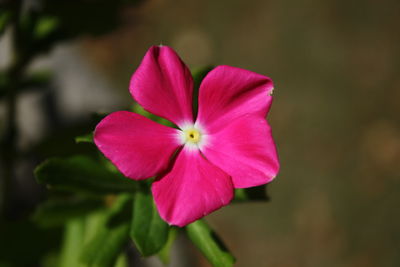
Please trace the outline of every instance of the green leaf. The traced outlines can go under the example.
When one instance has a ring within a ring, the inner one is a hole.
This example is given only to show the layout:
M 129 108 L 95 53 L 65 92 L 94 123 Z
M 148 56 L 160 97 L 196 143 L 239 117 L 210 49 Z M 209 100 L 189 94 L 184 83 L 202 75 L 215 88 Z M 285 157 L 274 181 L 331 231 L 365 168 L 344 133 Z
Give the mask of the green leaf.
M 135 113 L 139 114 L 152 120 L 166 126 L 174 128 L 176 126 L 171 122 L 161 117 L 159 117 L 147 111 L 137 103 L 134 103 L 131 108 L 131 110 Z
M 177 236 L 178 232 L 176 227 L 171 227 L 171 228 L 168 235 L 168 239 L 166 243 L 163 248 L 162 248 L 158 254 L 159 259 L 160 259 L 163 264 L 168 265 L 170 262 L 170 258 L 172 246 Z
M 269 196 L 268 196 L 266 191 L 267 185 L 263 185 L 255 187 L 240 189 L 235 189 L 235 196 L 234 201 L 236 202 L 257 201 L 269 201 Z
M 199 88 L 200 85 L 205 76 L 215 67 L 212 65 L 208 65 L 206 66 L 195 68 L 191 71 L 193 77 L 194 85 L 195 88 Z
M 75 142 L 78 143 L 93 143 L 93 133 L 89 133 L 89 134 L 78 136 L 75 138 Z
M 46 184 L 55 189 L 82 193 L 92 195 L 98 195 L 111 194 L 123 192 L 135 192 L 137 185 L 135 181 L 125 178 L 122 174 L 113 172 L 98 162 L 86 156 L 74 156 L 66 159 L 54 158 L 50 159 L 39 165 L 35 170 L 35 175 L 38 183 Z
M 141 106 L 137 103 L 135 102 L 131 107 L 132 112 L 136 113 L 143 116 L 155 121 L 159 118 L 155 115 L 147 111 Z
M 195 117 L 197 116 L 198 108 L 198 98 L 199 88 L 201 83 L 204 78 L 208 73 L 210 71 L 215 67 L 211 65 L 207 66 L 206 66 L 194 69 L 191 73 L 192 73 L 194 84 L 193 98 L 192 103 L 193 103 L 192 107 L 193 109 L 193 113 Z
M 233 256 L 229 253 L 224 245 L 213 230 L 206 224 L 204 220 L 199 220 L 195 222 L 186 226 L 186 232 L 189 238 L 197 247 L 208 260 L 214 267 L 228 267 L 233 266 L 235 260 Z
M 138 191 L 135 195 L 132 223 L 130 235 L 140 253 L 145 257 L 153 255 L 159 252 L 165 245 L 168 239 L 169 225 L 161 219 L 155 206 L 152 196 L 149 192 Z
M 120 195 L 115 201 L 109 212 L 106 213 L 98 226 L 98 228 L 93 238 L 86 243 L 81 253 L 81 262 L 86 264 L 89 266 L 106 267 L 114 265 L 118 257 L 129 240 L 129 232 L 132 207 L 132 198 L 128 195 Z
M 60 20 L 56 16 L 43 14 L 42 9 L 30 8 L 21 14 L 18 25 L 18 29 L 20 33 L 16 37 L 16 45 L 18 46 L 18 50 L 26 56 L 25 60 L 29 59 L 29 60 L 40 54 L 48 52 L 58 42 L 66 38 L 62 32 L 60 26 Z
M 46 37 L 57 30 L 59 26 L 59 21 L 56 17 L 52 16 L 44 16 L 39 18 L 35 26 L 34 32 L 33 34 L 35 39 L 42 39 Z
M 72 199 L 51 199 L 39 205 L 35 212 L 33 216 L 33 221 L 44 227 L 55 226 L 63 224 L 67 221 L 75 218 L 84 216 L 91 212 L 104 208 L 104 201 L 100 199 L 90 199 L 74 198 Z
M 78 218 L 70 221 L 66 224 L 65 228 L 63 244 L 62 251 L 60 256 L 60 260 L 59 267 L 68 267 L 72 266 L 83 267 L 79 262 L 79 254 L 82 247 L 84 235 L 85 227 L 83 218 Z
M 119 255 L 114 266 L 117 267 L 129 267 L 127 254 L 123 253 Z

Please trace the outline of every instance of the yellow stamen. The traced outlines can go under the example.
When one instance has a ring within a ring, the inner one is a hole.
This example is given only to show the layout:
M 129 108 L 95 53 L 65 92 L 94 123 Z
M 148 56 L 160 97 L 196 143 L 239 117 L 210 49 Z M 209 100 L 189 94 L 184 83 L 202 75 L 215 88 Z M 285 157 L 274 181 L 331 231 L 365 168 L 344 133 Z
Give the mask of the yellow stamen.
M 196 144 L 200 142 L 201 140 L 201 136 L 200 132 L 197 129 L 191 128 L 184 131 L 185 137 L 185 141 L 188 142 Z

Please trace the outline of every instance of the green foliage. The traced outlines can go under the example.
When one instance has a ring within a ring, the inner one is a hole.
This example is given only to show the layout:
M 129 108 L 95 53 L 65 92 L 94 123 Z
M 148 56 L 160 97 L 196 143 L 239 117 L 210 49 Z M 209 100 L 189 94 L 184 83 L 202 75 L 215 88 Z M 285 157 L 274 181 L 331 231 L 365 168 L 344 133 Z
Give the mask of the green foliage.
M 148 192 L 139 191 L 135 195 L 132 223 L 130 235 L 140 253 L 145 257 L 153 255 L 159 252 L 165 245 L 168 239 L 168 233 L 170 229 L 169 225 L 161 219 L 155 206 L 152 195 Z
M 189 238 L 196 246 L 209 261 L 214 267 L 228 267 L 233 266 L 235 260 L 233 256 L 228 252 L 225 246 L 213 230 L 206 224 L 204 220 L 199 220 L 195 222 L 186 226 L 186 232 Z
M 37 11 L 29 8 L 27 11 L 22 13 L 16 26 L 18 34 L 15 38 L 15 45 L 19 53 L 19 57 L 24 61 L 29 61 L 33 58 L 41 54 L 49 51 L 57 41 L 64 39 L 58 27 L 58 20 L 54 17 L 45 16 Z
M 57 30 L 59 26 L 59 21 L 56 17 L 50 16 L 44 16 L 40 18 L 36 24 L 34 29 L 33 32 L 34 39 L 40 40 L 45 38 L 56 31 L 58 31 Z
M 134 192 L 137 186 L 135 182 L 124 177 L 122 174 L 111 171 L 98 162 L 86 156 L 76 156 L 65 159 L 52 158 L 39 165 L 35 170 L 35 175 L 38 182 L 42 184 L 47 184 L 50 188 L 55 189 L 83 193 L 91 195 L 100 195 L 127 192 Z
M 207 66 L 195 69 L 191 71 L 193 78 L 194 85 L 193 94 L 193 103 L 192 108 L 194 116 L 197 117 L 198 109 L 198 100 L 199 88 L 201 83 L 204 78 L 214 67 L 215 66 L 210 65 L 208 66 Z
M 234 201 L 237 202 L 258 201 L 269 201 L 269 196 L 268 196 L 266 191 L 267 187 L 267 185 L 262 185 L 256 187 L 240 189 L 235 189 L 235 196 Z
M 76 143 L 91 143 L 95 142 L 93 140 L 93 133 L 88 133 L 90 134 L 87 134 L 79 136 L 76 137 L 75 140 Z
M 51 262 L 58 262 L 58 266 L 64 267 L 75 266 L 126 266 L 126 258 L 124 254 L 124 246 L 132 239 L 140 253 L 145 257 L 157 254 L 163 263 L 168 263 L 170 251 L 178 232 L 177 228 L 171 227 L 160 218 L 149 189 L 150 183 L 139 183 L 128 179 L 118 172 L 111 163 L 103 158 L 96 160 L 88 156 L 79 155 L 66 158 L 51 158 L 39 165 L 34 172 L 38 183 L 43 184 L 54 190 L 51 198 L 38 207 L 32 217 L 33 222 L 44 227 L 64 225 L 64 241 L 59 255 L 52 251 L 54 256 Z M 13 52 L 12 64 L 0 73 L 0 99 L 10 96 L 11 107 L 16 105 L 17 96 L 27 90 L 48 88 L 52 74 L 49 70 L 32 73 L 27 72 L 27 66 L 38 56 L 51 50 L 58 42 L 84 35 L 98 35 L 110 32 L 120 23 L 119 12 L 124 5 L 137 4 L 142 0 L 95 0 L 91 1 L 81 0 L 42 0 L 39 8 L 30 6 L 22 8 L 22 1 L 8 1 L 7 5 L 0 7 L 0 35 L 8 27 L 13 30 L 12 40 Z M 188 235 L 213 265 L 218 267 L 232 266 L 234 259 L 221 245 L 210 228 L 201 220 L 186 227 Z M 22 229 L 18 229 L 21 234 L 12 236 L 8 231 L 2 231 L 1 236 L 22 244 L 28 243 L 35 257 L 44 258 L 45 249 L 38 251 L 36 245 L 24 240 L 24 236 L 32 236 Z M 8 253 L 7 247 L 12 247 L 17 252 L 20 244 L 3 244 L 1 258 L 25 266 L 32 264 L 22 260 L 27 254 L 22 257 Z M 196 115 L 198 89 L 202 79 L 213 67 L 206 67 L 194 71 L 194 110 Z M 164 125 L 175 127 L 173 123 L 149 113 L 135 103 L 133 111 Z M 52 148 L 56 147 L 59 153 L 71 154 L 71 144 L 56 138 L 54 143 L 48 142 Z M 90 147 L 93 143 L 93 133 L 74 138 L 76 143 L 86 143 Z M 236 194 L 242 200 L 253 199 L 244 191 Z M 12 117 L 11 121 L 15 120 L 15 112 L 11 110 Z M 100 120 L 104 115 L 97 115 L 96 120 Z M 34 236 L 33 242 L 43 236 Z M 59 228 L 47 229 L 46 233 Z M 39 234 L 44 229 L 35 229 Z M 60 249 L 54 245 L 54 250 Z
M 95 266 L 99 267 L 118 266 L 126 266 L 126 259 L 123 254 L 123 249 L 129 238 L 128 232 L 132 206 L 132 197 L 123 193 L 119 196 L 113 198 L 110 202 L 110 208 L 90 213 L 85 217 L 74 218 L 67 221 L 65 225 L 64 240 L 59 262 L 58 266 L 65 267 L 73 266 L 82 267 Z
M 170 258 L 172 246 L 177 236 L 178 232 L 178 228 L 172 227 L 171 227 L 168 234 L 168 238 L 167 241 L 164 246 L 160 251 L 158 254 L 159 259 L 160 259 L 163 264 L 168 265 L 170 262 Z
M 102 199 L 84 198 L 72 198 L 68 199 L 64 198 L 58 199 L 51 199 L 41 204 L 36 210 L 33 216 L 33 221 L 44 227 L 61 225 L 72 219 L 85 216 L 90 213 L 97 210 L 104 208 L 104 202 Z
M 166 126 L 173 127 L 174 129 L 175 125 L 171 122 L 161 117 L 159 117 L 147 111 L 137 103 L 134 103 L 131 108 L 131 109 L 133 112 L 141 115 Z
M 193 77 L 194 84 L 194 88 L 199 88 L 201 83 L 204 78 L 214 67 L 213 65 L 209 65 L 207 66 L 206 66 L 195 68 L 191 71 L 191 73 Z
M 69 266 L 84 267 L 80 263 L 78 256 L 82 248 L 82 245 L 84 241 L 85 225 L 84 218 L 76 218 L 67 222 L 65 228 L 64 234 L 64 238 L 62 250 L 60 257 L 59 267 L 71 267 Z
M 117 267 L 129 267 L 128 259 L 126 254 L 123 253 L 119 255 L 114 266 Z
M 104 267 L 113 266 L 122 250 L 129 240 L 129 235 L 130 221 L 132 209 L 132 197 L 123 193 L 115 199 L 115 201 L 109 211 L 105 213 L 98 226 L 93 237 L 86 243 L 81 252 L 81 262 L 91 266 Z

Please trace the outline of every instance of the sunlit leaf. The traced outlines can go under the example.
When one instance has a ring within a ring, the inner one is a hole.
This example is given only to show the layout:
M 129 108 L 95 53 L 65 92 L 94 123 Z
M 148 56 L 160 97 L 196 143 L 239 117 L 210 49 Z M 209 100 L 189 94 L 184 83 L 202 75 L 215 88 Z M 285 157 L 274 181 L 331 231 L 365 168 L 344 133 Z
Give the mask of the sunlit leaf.
M 214 267 L 230 267 L 234 265 L 235 260 L 233 256 L 229 252 L 213 230 L 206 224 L 204 220 L 199 220 L 185 227 L 187 234 L 189 238 L 208 260 Z
M 162 248 L 158 254 L 159 259 L 160 259 L 163 264 L 167 265 L 170 263 L 170 259 L 172 246 L 176 238 L 178 233 L 178 229 L 174 227 L 171 227 L 171 228 L 168 235 L 168 239 L 166 243 L 163 248 Z
M 85 226 L 84 223 L 84 218 L 77 218 L 71 220 L 66 224 L 64 234 L 64 238 L 61 253 L 59 265 L 61 267 L 71 267 L 69 266 L 83 267 L 79 262 L 79 254 L 82 248 L 84 237 Z
M 123 253 L 119 255 L 114 266 L 115 267 L 129 267 L 128 258 L 126 254 L 124 253 Z
M 52 16 L 42 16 L 37 22 L 35 26 L 34 33 L 33 31 L 34 38 L 39 40 L 44 38 L 48 36 L 57 30 L 59 26 L 59 21 L 56 17 Z
M 93 143 L 93 133 L 89 133 L 89 134 L 78 136 L 75 138 L 75 142 L 78 143 Z
M 128 195 L 120 195 L 115 201 L 108 213 L 104 214 L 103 218 L 99 224 L 97 231 L 95 231 L 93 238 L 86 243 L 81 253 L 81 262 L 89 266 L 105 267 L 114 265 L 118 257 L 129 240 L 129 232 L 132 208 L 132 198 Z

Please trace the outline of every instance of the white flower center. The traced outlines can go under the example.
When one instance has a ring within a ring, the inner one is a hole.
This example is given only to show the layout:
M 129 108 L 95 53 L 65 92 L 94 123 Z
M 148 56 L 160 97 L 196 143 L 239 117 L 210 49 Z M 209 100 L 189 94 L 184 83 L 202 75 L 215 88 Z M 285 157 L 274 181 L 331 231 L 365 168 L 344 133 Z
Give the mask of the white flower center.
M 202 137 L 201 133 L 197 129 L 193 128 L 190 128 L 183 131 L 183 133 L 185 138 L 185 142 L 187 143 L 189 142 L 195 144 L 196 144 L 200 142 Z
M 201 128 L 195 125 L 188 125 L 186 126 L 181 128 L 179 139 L 180 139 L 182 144 L 184 144 L 186 148 L 193 149 L 200 149 L 200 147 L 204 144 L 206 137 L 204 133 L 201 129 Z

